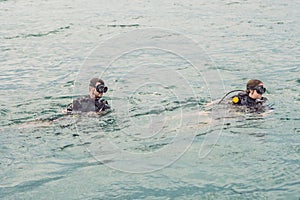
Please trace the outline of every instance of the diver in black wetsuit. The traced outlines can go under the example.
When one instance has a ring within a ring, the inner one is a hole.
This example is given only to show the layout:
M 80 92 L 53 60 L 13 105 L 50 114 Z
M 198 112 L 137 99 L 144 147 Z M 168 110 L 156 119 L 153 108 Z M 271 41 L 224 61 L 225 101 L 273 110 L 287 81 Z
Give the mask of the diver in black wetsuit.
M 89 95 L 78 98 L 72 101 L 74 102 L 68 106 L 67 111 L 70 114 L 76 112 L 93 112 L 102 113 L 107 112 L 110 108 L 107 101 L 102 99 L 103 93 L 106 93 L 108 89 L 105 85 L 104 81 L 102 79 L 94 78 L 90 80 L 89 89 Z
M 235 92 L 239 91 L 239 93 L 231 97 L 231 104 L 235 106 L 243 106 L 247 108 L 251 111 L 263 111 L 266 107 L 265 102 L 266 104 L 267 98 L 262 96 L 266 91 L 266 89 L 264 86 L 262 81 L 256 79 L 252 79 L 247 82 L 246 89 L 245 91 L 241 90 L 235 90 L 231 91 L 224 96 L 219 102 L 220 103 L 223 101 L 226 96 L 233 92 Z

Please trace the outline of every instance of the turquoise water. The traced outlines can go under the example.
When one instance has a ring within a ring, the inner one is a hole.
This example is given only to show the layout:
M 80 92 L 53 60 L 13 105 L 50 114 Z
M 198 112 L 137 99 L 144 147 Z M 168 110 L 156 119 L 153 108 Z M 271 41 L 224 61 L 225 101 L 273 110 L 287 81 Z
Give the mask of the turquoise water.
M 0 1 L 0 51 L 1 79 L 0 92 L 0 199 L 300 199 L 300 137 L 299 116 L 300 105 L 299 29 L 299 3 L 295 1 L 188 1 L 184 2 L 162 1 L 139 2 L 135 1 L 14 1 Z M 274 111 L 260 114 L 248 114 L 235 112 L 222 105 L 206 106 L 211 100 L 220 99 L 228 90 L 243 89 L 246 82 L 252 78 L 262 79 L 267 89 L 266 96 Z M 62 112 L 75 96 L 87 94 L 88 80 L 94 76 L 103 77 L 110 90 L 104 95 L 114 110 L 105 116 L 84 115 L 80 116 L 65 116 Z

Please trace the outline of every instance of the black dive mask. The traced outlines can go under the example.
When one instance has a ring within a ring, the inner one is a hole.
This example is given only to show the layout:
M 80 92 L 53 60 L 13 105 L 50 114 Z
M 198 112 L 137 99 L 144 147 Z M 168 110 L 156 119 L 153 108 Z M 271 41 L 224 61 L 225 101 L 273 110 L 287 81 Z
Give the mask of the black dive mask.
M 262 86 L 258 86 L 253 89 L 256 90 L 258 94 L 264 94 L 266 92 L 266 88 L 265 88 Z
M 108 89 L 109 88 L 104 85 L 104 84 L 100 84 L 96 86 L 96 91 L 100 93 L 106 93 Z

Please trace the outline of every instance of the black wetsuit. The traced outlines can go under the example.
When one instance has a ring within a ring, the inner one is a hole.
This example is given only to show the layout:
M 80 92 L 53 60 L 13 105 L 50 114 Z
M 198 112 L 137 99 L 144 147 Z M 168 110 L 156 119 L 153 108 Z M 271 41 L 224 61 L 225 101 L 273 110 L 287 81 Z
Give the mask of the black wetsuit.
M 242 106 L 247 108 L 249 112 L 250 111 L 264 111 L 267 106 L 266 107 L 265 103 L 267 100 L 267 98 L 265 97 L 260 98 L 262 99 L 254 99 L 250 97 L 249 96 L 247 93 L 243 92 L 239 93 L 238 94 L 231 97 L 233 105 Z
M 107 101 L 99 98 L 90 98 L 89 96 L 86 96 L 78 98 L 72 101 L 74 102 L 68 106 L 67 111 L 68 113 L 77 112 L 97 112 L 108 111 L 110 108 Z

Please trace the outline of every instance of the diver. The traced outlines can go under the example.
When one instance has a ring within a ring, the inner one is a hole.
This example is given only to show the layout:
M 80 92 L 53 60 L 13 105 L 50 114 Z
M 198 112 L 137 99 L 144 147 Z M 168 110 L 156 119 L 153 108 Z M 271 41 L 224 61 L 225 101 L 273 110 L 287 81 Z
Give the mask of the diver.
M 253 79 L 248 81 L 246 86 L 246 90 L 234 90 L 227 93 L 219 102 L 220 103 L 230 94 L 234 92 L 240 92 L 229 99 L 231 99 L 230 104 L 234 105 L 235 106 L 241 106 L 245 107 L 250 111 L 255 111 L 253 112 L 260 111 L 264 111 L 266 107 L 267 108 L 266 104 L 267 98 L 262 96 L 266 91 L 266 89 L 264 86 L 262 81 L 255 79 Z
M 67 108 L 67 112 L 68 114 L 84 112 L 88 112 L 105 113 L 110 110 L 110 106 L 106 100 L 102 99 L 103 93 L 106 93 L 108 89 L 103 80 L 98 78 L 93 78 L 90 80 L 89 89 L 89 95 L 84 96 L 73 100 L 73 104 L 72 102 Z

